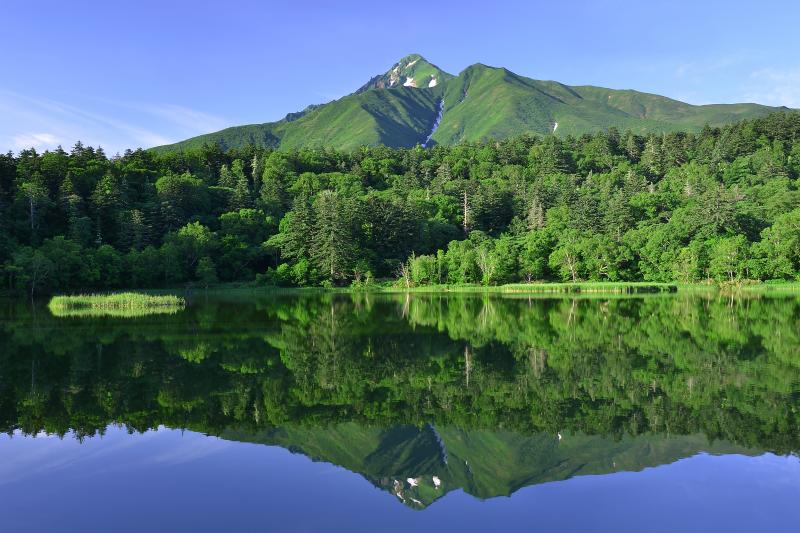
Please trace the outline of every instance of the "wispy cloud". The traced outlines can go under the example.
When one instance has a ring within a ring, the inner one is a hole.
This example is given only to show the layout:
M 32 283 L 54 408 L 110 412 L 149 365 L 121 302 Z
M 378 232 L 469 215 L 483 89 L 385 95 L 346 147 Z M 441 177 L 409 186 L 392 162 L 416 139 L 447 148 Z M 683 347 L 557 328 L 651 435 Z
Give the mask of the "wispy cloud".
M 750 75 L 750 87 L 746 95 L 748 100 L 764 104 L 778 106 L 785 106 L 793 108 L 800 108 L 800 67 L 784 69 L 769 68 L 757 70 Z
M 725 56 L 695 60 L 683 61 L 679 63 L 675 69 L 675 76 L 680 79 L 693 78 L 693 79 L 702 78 L 719 71 L 731 68 L 742 62 L 743 58 L 738 56 L 729 55 Z
M 0 447 L 14 457 L 14 461 L 0 462 L 0 488 L 20 481 L 34 479 L 41 476 L 77 477 L 115 471 L 123 472 L 135 469 L 160 467 L 198 461 L 231 448 L 235 443 L 215 437 L 161 427 L 157 430 L 150 430 L 140 434 L 130 434 L 123 426 L 109 426 L 103 437 L 91 437 L 79 442 L 71 433 L 64 439 L 45 434 L 38 434 L 35 438 L 23 436 L 18 431 L 12 439 L 5 435 L 0 435 Z
M 90 145 L 101 146 L 112 152 L 128 148 L 147 147 L 171 143 L 186 137 L 221 129 L 228 123 L 222 118 L 183 106 L 168 104 L 133 103 L 119 102 L 91 102 L 81 106 L 50 99 L 33 97 L 9 91 L 0 90 L 0 114 L 4 119 L 0 125 L 0 151 L 15 150 L 32 147 L 39 149 L 53 148 L 61 144 L 71 144 L 78 140 Z
M 11 143 L 13 150 L 20 150 L 30 148 L 43 149 L 59 145 L 61 142 L 56 136 L 50 133 L 21 133 L 11 136 Z
M 177 105 L 163 105 L 141 104 L 138 107 L 145 112 L 161 118 L 171 123 L 184 129 L 192 134 L 208 132 L 221 129 L 230 124 L 223 119 L 214 115 Z
M 182 441 L 169 448 L 165 448 L 162 452 L 151 455 L 145 460 L 143 464 L 156 464 L 164 466 L 181 464 L 200 460 L 212 455 L 219 453 L 231 447 L 234 443 L 219 438 L 194 434 L 190 434 L 187 439 L 182 439 Z

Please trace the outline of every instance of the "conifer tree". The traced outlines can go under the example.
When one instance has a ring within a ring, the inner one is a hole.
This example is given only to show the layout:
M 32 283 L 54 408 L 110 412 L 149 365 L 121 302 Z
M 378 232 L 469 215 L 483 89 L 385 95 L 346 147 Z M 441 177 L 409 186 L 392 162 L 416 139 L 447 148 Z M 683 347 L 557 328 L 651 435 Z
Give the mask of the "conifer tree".
M 357 251 L 352 223 L 353 214 L 349 200 L 341 198 L 336 192 L 327 190 L 319 194 L 314 204 L 315 224 L 312 242 L 312 257 L 315 264 L 327 279 L 333 283 L 343 281 L 348 276 L 357 257 Z

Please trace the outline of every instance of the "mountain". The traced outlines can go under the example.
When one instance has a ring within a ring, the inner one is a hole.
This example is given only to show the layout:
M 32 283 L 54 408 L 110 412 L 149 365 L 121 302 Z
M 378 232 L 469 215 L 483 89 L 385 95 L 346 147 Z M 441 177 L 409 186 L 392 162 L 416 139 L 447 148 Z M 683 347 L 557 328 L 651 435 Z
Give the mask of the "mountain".
M 454 77 L 429 62 L 418 54 L 412 54 L 403 58 L 384 74 L 376 76 L 356 91 L 357 94 L 372 89 L 385 89 L 402 87 L 425 88 L 432 88 L 444 83 Z
M 460 489 L 481 499 L 510 495 L 525 486 L 567 479 L 575 476 L 605 474 L 623 471 L 635 471 L 672 462 L 704 452 L 715 454 L 735 453 L 753 455 L 760 452 L 722 442 L 711 442 L 702 435 L 671 435 L 649 434 L 616 438 L 594 435 L 565 434 L 562 439 L 545 433 L 524 435 L 502 430 L 466 430 L 454 427 L 414 426 L 403 425 L 386 428 L 347 423 L 324 427 L 290 425 L 257 433 L 230 429 L 222 434 L 223 439 L 280 446 L 318 461 L 328 462 L 358 473 L 377 487 L 395 495 L 400 502 L 414 509 L 425 508 L 449 492 Z
M 640 134 L 676 131 L 698 131 L 705 125 L 717 126 L 790 109 L 749 103 L 735 104 L 692 105 L 665 97 L 631 90 L 617 90 L 591 86 L 569 86 L 558 82 L 537 80 L 518 75 L 506 69 L 477 64 L 470 66 L 456 76 L 447 73 L 418 54 L 412 54 L 395 63 L 387 72 L 374 77 L 352 94 L 322 105 L 313 105 L 276 122 L 233 127 L 153 149 L 163 151 L 197 148 L 207 143 L 217 143 L 224 149 L 252 145 L 289 149 L 307 146 L 323 146 L 341 149 L 353 149 L 363 145 L 384 145 L 394 147 L 412 147 L 418 144 L 443 144 L 504 138 L 525 133 L 535 134 L 578 135 L 615 127 Z

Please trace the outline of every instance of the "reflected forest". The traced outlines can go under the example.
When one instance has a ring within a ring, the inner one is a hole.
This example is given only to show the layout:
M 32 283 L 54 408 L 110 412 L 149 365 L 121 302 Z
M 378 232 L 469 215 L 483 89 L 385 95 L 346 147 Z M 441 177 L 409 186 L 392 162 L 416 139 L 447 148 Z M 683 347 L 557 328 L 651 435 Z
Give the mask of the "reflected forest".
M 274 444 L 355 470 L 411 507 L 423 507 L 456 486 L 481 497 L 510 493 L 523 485 L 585 473 L 634 470 L 704 451 L 724 453 L 794 453 L 800 446 L 797 387 L 800 377 L 797 354 L 800 301 L 794 297 L 729 298 L 717 295 L 651 295 L 621 298 L 540 298 L 466 294 L 285 294 L 239 297 L 232 293 L 221 296 L 198 296 L 176 314 L 135 317 L 55 318 L 47 309 L 4 300 L 0 312 L 0 423 L 6 432 L 33 435 L 43 432 L 82 439 L 100 436 L 109 425 L 122 425 L 135 433 L 163 426 L 186 429 L 233 440 Z

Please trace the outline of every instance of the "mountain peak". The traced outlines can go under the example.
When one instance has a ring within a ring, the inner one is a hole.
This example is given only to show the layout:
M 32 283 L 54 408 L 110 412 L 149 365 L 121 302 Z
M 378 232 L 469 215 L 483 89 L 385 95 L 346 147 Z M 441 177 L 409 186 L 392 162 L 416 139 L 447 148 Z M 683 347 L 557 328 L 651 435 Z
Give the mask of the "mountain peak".
M 502 67 L 497 67 L 491 66 L 480 62 L 469 65 L 461 72 L 467 74 L 479 72 L 494 71 L 501 71 L 511 72 L 506 69 Z
M 374 77 L 354 93 L 325 104 L 289 114 L 281 121 L 236 127 L 196 137 L 157 149 L 163 151 L 200 147 L 209 142 L 216 143 L 224 149 L 253 145 L 291 149 L 306 146 L 327 146 L 350 150 L 360 146 L 381 144 L 393 147 L 408 147 L 430 143 L 450 145 L 465 141 L 499 140 L 522 134 L 557 135 L 578 135 L 606 130 L 611 127 L 640 134 L 674 131 L 699 131 L 707 124 L 714 127 L 787 109 L 749 104 L 728 104 L 695 106 L 668 98 L 634 91 L 623 91 L 590 86 L 569 86 L 553 81 L 537 80 L 518 75 L 504 68 L 477 63 L 466 68 L 455 78 L 418 54 L 410 54 L 397 61 L 388 71 Z
M 419 54 L 411 54 L 404 57 L 397 62 L 384 74 L 376 76 L 356 91 L 360 93 L 371 89 L 379 89 L 394 88 L 403 86 L 416 88 L 435 87 L 453 76 L 445 72 L 435 65 L 429 62 Z
M 412 53 L 400 59 L 396 64 L 409 63 L 420 60 L 427 61 L 422 55 L 416 53 Z

